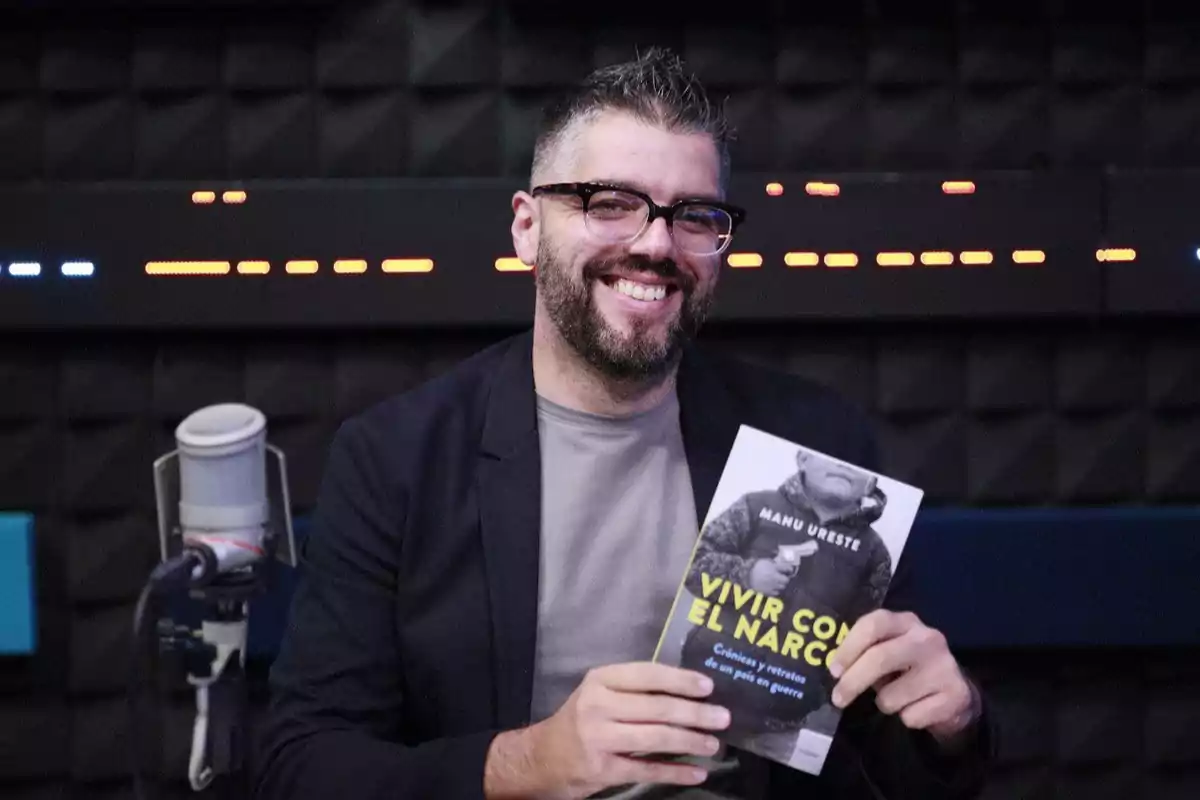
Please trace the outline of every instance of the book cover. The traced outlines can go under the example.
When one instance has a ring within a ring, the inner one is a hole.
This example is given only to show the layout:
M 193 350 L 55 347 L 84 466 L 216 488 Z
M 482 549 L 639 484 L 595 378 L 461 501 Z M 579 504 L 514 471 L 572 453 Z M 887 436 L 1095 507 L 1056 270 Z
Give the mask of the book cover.
M 828 699 L 835 683 L 827 664 L 857 619 L 882 604 L 924 494 L 920 489 L 743 424 L 726 463 L 653 659 L 710 675 L 716 687 L 709 701 L 729 707 L 733 721 L 719 736 L 727 744 L 812 774 L 820 774 L 842 714 Z

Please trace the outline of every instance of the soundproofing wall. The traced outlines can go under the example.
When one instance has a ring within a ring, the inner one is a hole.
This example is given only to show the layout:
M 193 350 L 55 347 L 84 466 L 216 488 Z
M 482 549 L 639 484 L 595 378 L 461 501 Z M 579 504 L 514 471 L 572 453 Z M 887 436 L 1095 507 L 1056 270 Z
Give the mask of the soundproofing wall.
M 180 181 L 510 178 L 518 186 L 527 168 L 536 109 L 562 83 L 654 43 L 675 46 L 728 105 L 737 128 L 736 170 L 762 173 L 1027 171 L 1073 175 L 1200 166 L 1200 14 L 1181 3 L 842 3 L 742 2 L 711 13 L 696 6 L 530 2 L 163 3 L 0 3 L 0 179 L 6 188 L 140 181 Z M 206 403 L 243 399 L 269 414 L 272 441 L 287 451 L 297 515 L 310 511 L 331 435 L 343 418 L 437 373 L 517 326 L 430 333 L 381 328 L 308 331 L 298 330 L 5 330 L 0 338 L 0 509 L 34 516 L 36 650 L 0 657 L 0 795 L 17 800 L 130 797 L 125 696 L 134 601 L 158 554 L 150 463 L 173 446 L 171 433 L 182 416 Z M 829 383 L 877 415 L 889 471 L 924 488 L 934 509 L 1193 509 L 1200 501 L 1200 330 L 1194 317 L 1083 317 L 1064 319 L 989 318 L 875 323 L 850 320 L 723 326 L 705 335 L 714 345 Z M 1001 725 L 1001 763 L 986 798 L 1191 798 L 1200 794 L 1200 667 L 1194 647 L 966 648 L 962 655 L 992 691 Z M 178 683 L 163 708 L 157 747 L 168 795 L 183 798 L 194 698 Z M 1164 586 L 1196 581 L 1198 553 L 1184 549 L 1159 581 Z M 1149 523 L 1131 527 L 1129 548 L 1162 546 Z M 261 708 L 264 663 L 254 665 L 255 708 Z M 1067 599 L 1086 610 L 1087 594 Z M 1114 629 L 1114 642 L 1137 637 Z

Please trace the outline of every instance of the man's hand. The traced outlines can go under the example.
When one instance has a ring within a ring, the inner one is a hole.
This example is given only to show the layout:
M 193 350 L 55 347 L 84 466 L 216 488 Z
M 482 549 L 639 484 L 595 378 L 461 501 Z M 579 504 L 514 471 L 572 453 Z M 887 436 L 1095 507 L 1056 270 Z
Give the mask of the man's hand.
M 485 773 L 485 796 L 492 798 L 512 797 L 581 798 L 610 787 L 633 783 L 696 785 L 706 780 L 706 770 L 686 764 L 675 764 L 636 754 L 711 756 L 718 751 L 719 741 L 704 731 L 722 729 L 730 723 L 728 710 L 700 700 L 712 691 L 711 680 L 694 672 L 656 663 L 634 663 L 601 667 L 590 671 L 560 709 L 551 717 L 526 729 L 498 734 L 489 753 Z
M 835 706 L 843 709 L 870 687 L 876 689 L 876 704 L 884 714 L 897 714 L 908 728 L 926 730 L 945 745 L 953 742 L 975 719 L 977 711 L 974 691 L 950 652 L 945 638 L 940 632 L 925 625 L 912 613 L 898 613 L 880 609 L 865 615 L 856 622 L 840 646 L 830 666 L 833 676 L 840 679 L 835 686 L 832 699 Z

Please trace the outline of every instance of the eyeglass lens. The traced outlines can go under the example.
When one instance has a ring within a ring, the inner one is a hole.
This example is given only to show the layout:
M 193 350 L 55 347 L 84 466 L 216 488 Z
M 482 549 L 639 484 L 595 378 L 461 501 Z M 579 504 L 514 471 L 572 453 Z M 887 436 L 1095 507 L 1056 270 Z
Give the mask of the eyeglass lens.
M 641 233 L 646 224 L 649 209 L 645 201 L 635 195 L 613 190 L 599 191 L 591 197 L 585 222 L 592 234 L 611 241 L 621 241 L 633 239 Z M 728 213 L 721 209 L 698 203 L 679 208 L 672 221 L 671 229 L 676 245 L 692 254 L 712 254 L 720 251 L 729 237 L 732 221 Z

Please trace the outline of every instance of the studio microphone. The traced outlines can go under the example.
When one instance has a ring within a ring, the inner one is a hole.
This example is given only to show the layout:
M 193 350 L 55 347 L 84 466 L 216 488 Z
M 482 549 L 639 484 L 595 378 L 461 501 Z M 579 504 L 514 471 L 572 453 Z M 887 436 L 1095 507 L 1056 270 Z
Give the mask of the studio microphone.
M 147 636 L 154 634 L 155 649 L 181 652 L 188 664 L 187 681 L 196 689 L 196 715 L 187 778 L 195 791 L 206 789 L 216 777 L 237 774 L 242 766 L 243 671 L 245 662 L 249 600 L 266 588 L 265 568 L 273 558 L 295 567 L 295 550 L 285 456 L 267 441 L 267 419 L 259 409 L 239 403 L 220 403 L 191 412 L 175 429 L 175 449 L 153 462 L 161 561 L 152 571 L 138 603 L 134 623 L 135 669 L 130 699 L 135 703 L 138 668 Z M 175 620 L 146 622 L 150 607 L 162 597 L 180 593 L 200 606 L 198 629 Z M 134 753 L 135 795 L 144 796 L 139 757 Z
M 204 407 L 185 418 L 175 430 L 177 449 L 155 464 L 160 532 L 168 531 L 162 542 L 163 556 L 159 571 L 200 587 L 210 584 L 217 576 L 246 568 L 265 558 L 264 542 L 270 517 L 267 489 L 266 415 L 250 406 L 228 403 Z M 177 458 L 179 497 L 177 505 L 166 500 L 165 469 L 172 458 Z M 169 523 L 166 516 L 176 512 L 183 552 L 170 556 Z

